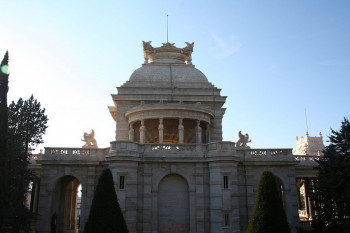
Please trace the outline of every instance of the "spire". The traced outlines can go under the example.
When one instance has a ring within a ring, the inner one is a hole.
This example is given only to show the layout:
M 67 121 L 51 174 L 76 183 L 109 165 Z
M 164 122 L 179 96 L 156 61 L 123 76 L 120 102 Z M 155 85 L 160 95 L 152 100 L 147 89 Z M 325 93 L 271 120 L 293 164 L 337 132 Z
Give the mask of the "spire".
M 167 43 L 169 43 L 168 38 L 168 14 L 167 17 Z
M 307 117 L 306 108 L 305 110 L 305 114 L 306 126 L 307 132 L 306 130 L 306 135 L 308 135 L 308 124 Z

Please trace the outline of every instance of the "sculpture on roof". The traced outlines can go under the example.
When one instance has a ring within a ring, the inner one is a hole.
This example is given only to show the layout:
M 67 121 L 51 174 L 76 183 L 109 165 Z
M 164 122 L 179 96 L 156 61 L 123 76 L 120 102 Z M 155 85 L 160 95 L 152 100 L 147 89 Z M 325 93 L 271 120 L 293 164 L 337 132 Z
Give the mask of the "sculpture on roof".
M 187 64 L 192 64 L 192 59 L 191 55 L 193 51 L 194 43 L 194 42 L 190 43 L 186 41 L 186 47 L 182 48 L 175 47 L 175 43 L 162 43 L 162 47 L 154 47 L 151 45 L 152 41 L 148 41 L 148 42 L 143 41 L 143 46 L 144 64 L 148 64 L 150 60 L 152 63 L 153 61 L 161 58 L 162 59 L 174 59 L 174 55 L 175 55 L 175 59 L 177 59 L 181 61 L 187 62 Z
M 187 46 L 184 48 L 183 48 L 182 52 L 189 55 L 188 56 L 187 62 L 188 64 L 192 64 L 192 55 L 194 44 L 194 42 L 190 43 L 189 42 L 185 42 Z
M 83 141 L 85 142 L 85 145 L 81 146 L 84 148 L 98 148 L 97 143 L 94 137 L 95 133 L 93 129 L 92 129 L 90 134 L 89 134 L 85 132 L 83 137 L 85 138 L 80 140 Z
M 143 41 L 143 51 L 145 62 L 143 63 L 147 64 L 148 62 L 149 57 L 148 59 L 149 54 L 153 53 L 154 51 L 154 49 L 152 45 L 151 44 L 152 41 L 148 41 L 148 42 Z
M 252 141 L 250 140 L 249 139 L 249 135 L 247 134 L 244 135 L 240 132 L 242 131 L 239 131 L 238 136 L 239 138 L 237 142 L 236 143 L 236 147 L 240 147 L 251 148 L 246 144 Z

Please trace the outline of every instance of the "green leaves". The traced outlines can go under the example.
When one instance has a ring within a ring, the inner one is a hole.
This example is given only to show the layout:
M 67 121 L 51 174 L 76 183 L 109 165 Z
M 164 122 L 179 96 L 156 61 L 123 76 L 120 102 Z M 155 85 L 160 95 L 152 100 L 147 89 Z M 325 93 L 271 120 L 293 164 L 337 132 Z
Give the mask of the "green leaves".
M 279 188 L 279 184 L 276 177 L 269 171 L 264 171 L 261 176 L 258 186 L 258 190 L 253 213 L 249 220 L 248 228 L 247 233 L 290 233 L 290 231 L 284 210 L 280 192 Z
M 314 207 L 317 213 L 317 221 L 330 228 L 350 224 L 350 182 L 349 184 L 350 176 L 350 124 L 348 119 L 345 117 L 341 124 L 340 130 L 338 131 L 331 129 L 331 135 L 329 136 L 330 144 L 325 149 L 323 158 L 320 159 L 317 180 L 315 184 L 315 191 L 314 198 L 316 203 Z
M 45 108 L 41 109 L 41 104 L 32 96 L 27 100 L 23 100 L 21 97 L 16 103 L 12 102 L 9 107 L 9 133 L 13 134 L 18 136 L 27 148 L 28 151 L 30 151 L 31 147 L 41 143 L 43 143 L 42 137 L 46 131 L 47 127 L 48 118 L 45 114 Z

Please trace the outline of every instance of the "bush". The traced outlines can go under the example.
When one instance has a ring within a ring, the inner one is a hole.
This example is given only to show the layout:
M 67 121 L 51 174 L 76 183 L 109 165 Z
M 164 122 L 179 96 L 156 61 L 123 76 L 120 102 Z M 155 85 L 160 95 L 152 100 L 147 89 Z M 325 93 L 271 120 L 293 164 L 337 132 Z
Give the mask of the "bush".
M 110 169 L 105 169 L 99 179 L 94 195 L 91 207 L 89 216 L 85 228 L 84 233 L 128 233 L 127 227 L 119 205 L 114 187 L 112 175 Z
M 264 171 L 261 176 L 258 186 L 258 190 L 253 213 L 249 220 L 248 228 L 247 233 L 290 233 L 290 228 L 289 228 L 287 220 L 283 207 L 282 199 L 277 187 L 276 178 L 270 171 Z

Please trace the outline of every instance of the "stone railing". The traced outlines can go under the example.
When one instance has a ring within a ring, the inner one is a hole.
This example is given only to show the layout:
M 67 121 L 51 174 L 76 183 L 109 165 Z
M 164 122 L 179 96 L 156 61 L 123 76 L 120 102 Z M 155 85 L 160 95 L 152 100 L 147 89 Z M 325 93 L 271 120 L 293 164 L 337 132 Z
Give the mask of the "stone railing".
M 248 149 L 240 150 L 238 149 L 239 152 L 244 155 L 244 160 L 249 161 L 295 161 L 295 160 L 292 153 L 292 149 Z
M 294 155 L 295 160 L 298 161 L 299 161 L 299 166 L 312 167 L 318 166 L 317 160 L 318 161 L 319 161 L 321 157 L 320 156 L 302 155 Z
M 35 161 L 42 160 L 43 154 L 39 153 L 40 154 L 31 154 L 28 159 L 30 161 Z
M 299 217 L 308 217 L 307 212 L 306 210 L 301 210 L 299 209 L 298 211 Z
M 203 158 L 206 156 L 207 148 L 208 147 L 204 144 L 141 144 L 139 145 L 140 149 L 140 153 L 142 151 L 141 155 L 145 158 L 156 159 L 154 158 L 163 159 L 174 159 L 178 158 L 182 159 L 186 158 L 188 159 L 195 158 L 193 159 Z
M 144 151 L 147 152 L 170 152 L 174 153 L 179 152 L 202 152 L 206 151 L 206 146 L 201 144 L 144 144 Z
M 74 148 L 60 148 L 46 147 L 45 149 L 45 153 L 43 156 L 42 160 L 58 160 L 89 161 L 99 161 L 104 160 L 105 155 L 109 152 L 110 148 L 100 149 L 96 149 Z
M 302 155 L 294 155 L 295 160 L 300 161 L 318 161 L 320 160 L 320 156 L 303 155 Z

